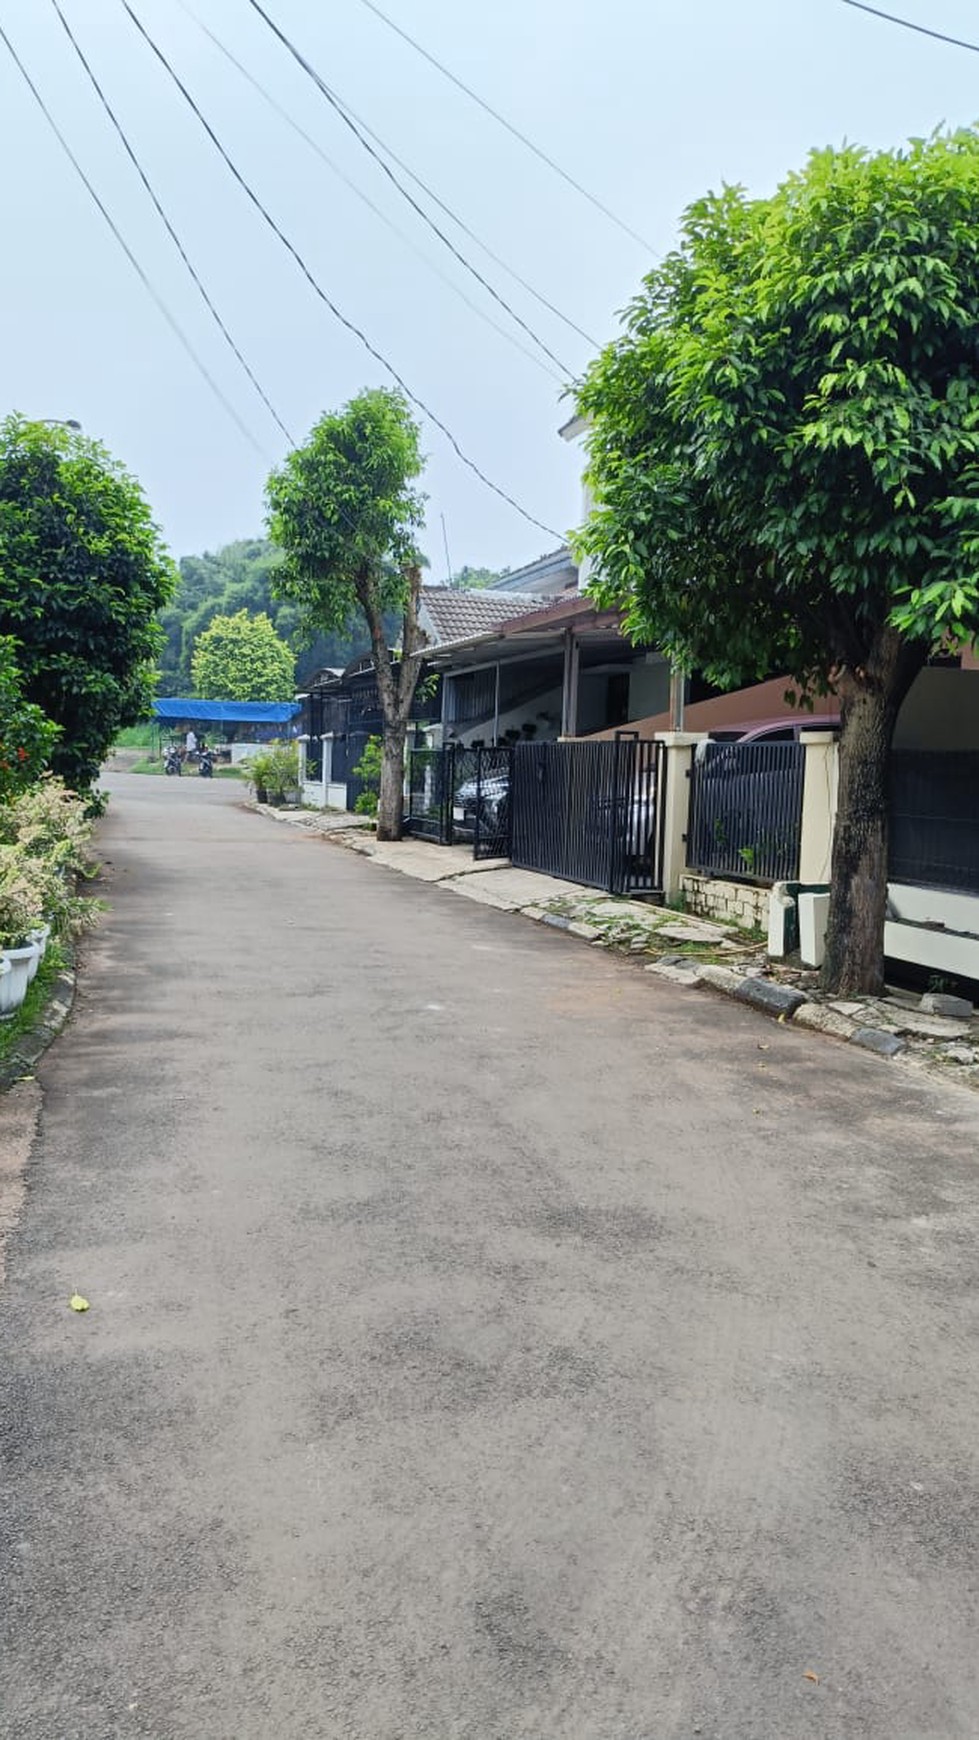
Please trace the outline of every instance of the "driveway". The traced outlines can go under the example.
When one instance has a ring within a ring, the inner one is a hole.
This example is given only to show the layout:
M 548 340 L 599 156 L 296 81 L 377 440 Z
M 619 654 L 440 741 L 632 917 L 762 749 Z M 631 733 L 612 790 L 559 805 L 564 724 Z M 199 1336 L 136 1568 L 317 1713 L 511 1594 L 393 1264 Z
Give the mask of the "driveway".
M 244 812 L 233 784 L 118 776 L 102 843 L 111 863 L 111 917 L 88 950 L 75 1017 L 42 1066 L 43 1108 L 0 1303 L 0 1734 L 16 1740 L 850 1740 L 974 1740 L 978 1733 L 979 1121 L 974 1101 L 720 1001 L 691 994 L 554 932 L 390 873 L 334 846 Z M 92 1300 L 85 1317 L 66 1308 L 75 1288 Z M 0 1107 L 12 1145 L 19 1114 Z

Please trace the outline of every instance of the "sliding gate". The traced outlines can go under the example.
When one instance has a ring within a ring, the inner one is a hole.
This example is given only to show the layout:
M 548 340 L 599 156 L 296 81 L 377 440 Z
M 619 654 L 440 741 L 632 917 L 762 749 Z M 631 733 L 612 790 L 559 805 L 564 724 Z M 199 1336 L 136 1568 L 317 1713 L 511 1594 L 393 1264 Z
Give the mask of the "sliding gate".
M 665 745 L 624 735 L 613 741 L 577 740 L 515 746 L 510 797 L 511 860 L 515 865 L 616 893 L 662 894 L 663 884 Z

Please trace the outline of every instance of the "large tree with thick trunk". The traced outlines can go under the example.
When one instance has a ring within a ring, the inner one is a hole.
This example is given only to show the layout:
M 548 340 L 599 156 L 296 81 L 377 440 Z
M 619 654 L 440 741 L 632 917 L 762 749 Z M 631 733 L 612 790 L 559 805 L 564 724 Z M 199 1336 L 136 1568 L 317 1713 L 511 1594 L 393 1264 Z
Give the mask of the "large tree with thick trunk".
M 840 780 L 824 983 L 842 993 L 881 988 L 887 885 L 888 771 L 896 716 L 915 677 L 930 656 L 973 640 L 979 630 L 979 134 L 969 131 L 918 142 L 897 152 L 819 151 L 769 199 L 750 200 L 737 188 L 709 196 L 685 213 L 679 248 L 648 276 L 618 338 L 598 357 L 579 389 L 579 409 L 590 421 L 589 481 L 597 503 L 577 542 L 600 571 L 593 587 L 605 601 L 625 606 L 631 631 L 731 687 L 788 670 L 804 696 L 835 690 L 841 706 Z
M 359 612 L 370 635 L 383 724 L 382 764 L 377 822 L 378 838 L 397 839 L 402 826 L 405 741 L 426 638 L 417 622 L 422 563 L 415 540 L 423 519 L 423 496 L 412 486 L 423 470 L 418 429 L 401 394 L 389 389 L 370 389 L 338 412 L 321 417 L 305 445 L 294 450 L 268 480 L 269 530 L 286 555 L 272 582 L 277 595 L 296 601 L 309 633 L 343 632 Z M 384 622 L 395 614 L 401 623 L 400 647 L 389 646 Z

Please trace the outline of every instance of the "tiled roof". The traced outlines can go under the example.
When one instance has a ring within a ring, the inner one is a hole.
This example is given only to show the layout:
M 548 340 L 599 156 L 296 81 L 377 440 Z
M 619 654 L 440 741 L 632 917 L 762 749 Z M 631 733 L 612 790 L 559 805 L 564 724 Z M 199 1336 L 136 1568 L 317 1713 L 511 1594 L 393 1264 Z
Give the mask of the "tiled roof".
M 432 646 L 448 645 L 490 632 L 516 617 L 545 608 L 548 600 L 514 593 L 501 593 L 485 590 L 452 589 L 447 587 L 422 587 L 420 619 Z

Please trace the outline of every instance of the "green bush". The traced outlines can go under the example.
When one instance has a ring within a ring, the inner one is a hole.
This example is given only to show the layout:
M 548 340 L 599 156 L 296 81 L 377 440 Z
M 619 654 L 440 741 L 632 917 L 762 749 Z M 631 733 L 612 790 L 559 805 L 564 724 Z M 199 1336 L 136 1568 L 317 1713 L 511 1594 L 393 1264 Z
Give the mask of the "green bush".
M 375 735 L 368 738 L 359 760 L 352 770 L 355 777 L 364 782 L 365 788 L 358 796 L 354 805 L 355 813 L 373 816 L 377 814 L 382 764 L 382 739 Z

